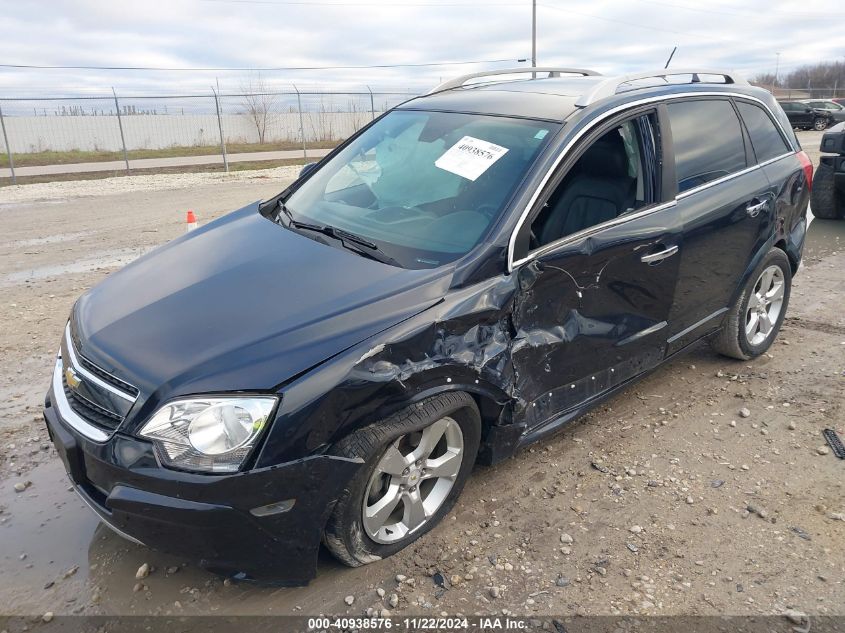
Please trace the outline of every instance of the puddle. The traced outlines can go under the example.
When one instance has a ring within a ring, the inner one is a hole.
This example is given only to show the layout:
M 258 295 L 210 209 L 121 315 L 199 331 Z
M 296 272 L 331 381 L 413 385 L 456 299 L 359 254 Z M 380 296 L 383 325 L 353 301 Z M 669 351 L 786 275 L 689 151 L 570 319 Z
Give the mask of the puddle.
M 99 521 L 74 493 L 68 490 L 69 483 L 60 462 L 53 461 L 28 472 L 24 478 L 33 484 L 23 493 L 14 492 L 13 486 L 19 479 L 4 480 L 0 486 L 0 562 L 0 603 L 22 613 L 39 612 L 37 605 L 45 600 L 50 607 L 66 606 L 68 613 L 74 606 L 68 601 L 76 595 L 79 587 L 87 582 L 89 567 L 87 552 L 89 543 Z M 63 580 L 63 574 L 75 567 L 79 569 L 71 576 Z M 56 583 L 49 589 L 43 589 L 50 582 Z
M 124 250 L 106 251 L 96 257 L 78 260 L 70 263 L 38 267 L 33 269 L 17 271 L 0 276 L 0 286 L 12 286 L 64 275 L 89 272 L 101 269 L 122 267 L 141 256 L 145 252 L 139 249 L 122 249 Z
M 393 573 L 387 561 L 352 570 L 339 564 L 325 551 L 321 552 L 318 576 L 307 588 L 277 588 L 244 583 L 224 585 L 223 579 L 176 557 L 128 542 L 103 525 L 71 489 L 61 461 L 55 458 L 27 472 L 23 478 L 33 483 L 24 493 L 16 493 L 13 488 L 17 478 L 0 482 L 0 604 L 4 604 L 4 615 L 41 615 L 47 611 L 59 614 L 198 614 L 237 615 L 318 613 L 344 610 L 343 598 L 351 593 L 364 599 L 365 588 L 381 584 L 387 588 Z M 153 568 L 140 591 L 134 591 L 137 570 L 145 562 Z M 75 568 L 77 572 L 65 577 L 66 572 Z
M 24 240 L 20 240 L 4 244 L 4 246 L 9 246 L 15 248 L 36 246 L 53 244 L 76 240 L 94 234 L 88 230 L 87 232 L 69 233 L 59 234 L 38 238 Z

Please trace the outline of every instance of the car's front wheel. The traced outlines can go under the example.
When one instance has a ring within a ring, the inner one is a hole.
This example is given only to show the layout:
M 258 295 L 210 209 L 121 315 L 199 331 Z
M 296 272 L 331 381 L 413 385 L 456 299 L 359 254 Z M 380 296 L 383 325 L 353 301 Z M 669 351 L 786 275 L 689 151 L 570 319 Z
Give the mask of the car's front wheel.
M 386 419 L 358 430 L 338 442 L 331 451 L 333 455 L 363 459 L 365 464 L 342 492 L 328 520 L 323 536 L 324 544 L 340 561 L 349 566 L 360 566 L 389 556 L 404 548 L 434 527 L 453 507 L 473 467 L 480 442 L 481 419 L 473 398 L 465 392 L 451 392 L 435 396 L 408 407 Z
M 789 259 L 780 248 L 772 248 L 763 259 L 749 279 L 743 291 L 726 316 L 721 331 L 711 339 L 711 345 L 718 353 L 741 360 L 746 360 L 757 357 L 767 351 L 776 337 L 785 317 L 790 295 L 792 274 Z

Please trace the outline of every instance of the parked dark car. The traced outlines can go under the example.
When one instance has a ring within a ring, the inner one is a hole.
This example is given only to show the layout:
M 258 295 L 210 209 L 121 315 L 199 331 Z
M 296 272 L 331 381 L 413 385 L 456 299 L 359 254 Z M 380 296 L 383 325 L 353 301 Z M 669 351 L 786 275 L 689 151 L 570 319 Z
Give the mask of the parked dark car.
M 796 129 L 800 129 L 821 131 L 827 128 L 832 123 L 833 119 L 829 112 L 821 109 L 813 108 L 801 101 L 780 101 L 779 104 L 786 114 L 792 127 Z
M 820 145 L 820 150 L 823 154 L 820 159 L 811 196 L 811 204 L 813 215 L 818 218 L 825 219 L 845 219 L 845 121 L 826 131 L 822 138 Z
M 805 100 L 804 103 L 814 109 L 826 111 L 831 116 L 832 122 L 831 124 L 839 123 L 845 121 L 845 106 L 842 105 L 832 100 Z
M 837 104 L 845 106 L 845 98 L 833 98 L 830 100 Z
M 351 567 L 388 557 L 430 530 L 453 506 L 476 462 L 494 464 L 548 435 L 704 338 L 729 358 L 748 360 L 768 351 L 785 317 L 793 274 L 801 261 L 812 169 L 783 111 L 769 94 L 730 74 L 664 70 L 611 78 L 576 69 L 529 69 L 543 78 L 513 79 L 526 69 L 463 76 L 389 111 L 349 139 L 277 196 L 247 206 L 146 254 L 85 293 L 73 306 L 43 414 L 76 490 L 107 525 L 132 540 L 178 553 L 222 574 L 295 585 L 313 578 L 320 543 Z M 674 82 L 635 87 L 670 73 Z

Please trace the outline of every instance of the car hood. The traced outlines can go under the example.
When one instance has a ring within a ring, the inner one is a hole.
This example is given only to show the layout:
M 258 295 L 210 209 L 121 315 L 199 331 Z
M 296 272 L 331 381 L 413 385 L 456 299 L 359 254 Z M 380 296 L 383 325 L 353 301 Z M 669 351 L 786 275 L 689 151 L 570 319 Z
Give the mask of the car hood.
M 346 250 L 328 246 L 278 225 L 259 214 L 257 202 L 168 243 L 133 262 L 86 293 L 75 305 L 72 331 L 80 352 L 99 367 L 140 388 L 144 400 L 154 394 L 156 402 L 191 393 L 270 390 L 343 350 L 437 303 L 447 293 L 452 269 L 406 270 L 368 259 Z

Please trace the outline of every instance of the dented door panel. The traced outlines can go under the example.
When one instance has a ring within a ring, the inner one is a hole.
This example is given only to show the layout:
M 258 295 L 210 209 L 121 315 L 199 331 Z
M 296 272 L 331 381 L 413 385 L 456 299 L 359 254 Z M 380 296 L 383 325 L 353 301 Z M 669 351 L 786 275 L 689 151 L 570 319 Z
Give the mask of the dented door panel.
M 763 169 L 772 187 L 773 194 L 776 196 L 773 214 L 775 241 L 783 241 L 794 266 L 800 261 L 803 249 L 803 241 L 806 228 L 806 218 L 810 192 L 802 166 L 793 154 L 765 165 Z
M 658 364 L 664 358 L 669 327 L 668 320 L 678 276 L 678 258 L 675 254 L 648 264 L 642 257 L 682 246 L 683 232 L 672 205 L 622 224 L 606 228 L 526 263 L 516 272 L 519 283 L 513 318 L 515 333 L 512 351 L 514 370 L 514 388 L 521 396 L 526 408 L 524 415 L 529 428 L 539 425 L 558 414 L 591 399 Z

